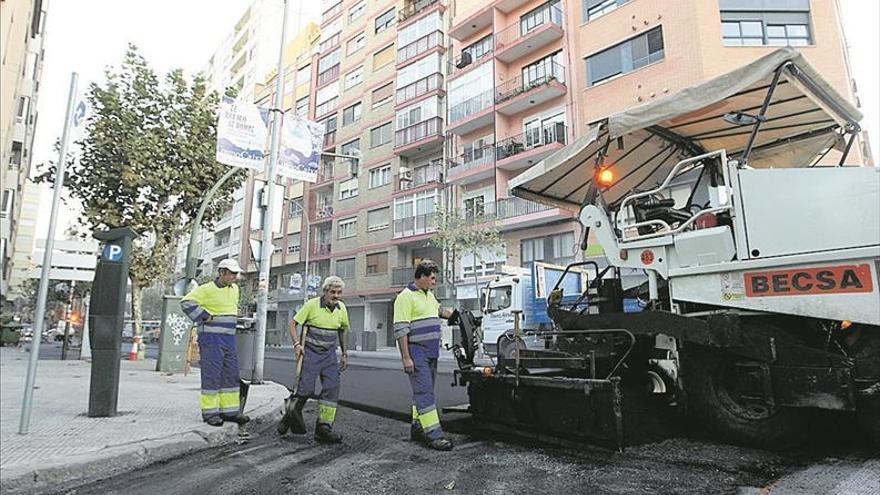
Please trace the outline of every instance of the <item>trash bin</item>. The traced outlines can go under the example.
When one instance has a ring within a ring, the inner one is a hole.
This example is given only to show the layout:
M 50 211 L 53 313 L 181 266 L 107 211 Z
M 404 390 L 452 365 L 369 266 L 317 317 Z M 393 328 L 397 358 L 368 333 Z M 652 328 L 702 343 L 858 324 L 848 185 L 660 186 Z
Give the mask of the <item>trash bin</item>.
M 20 339 L 22 324 L 18 323 L 8 323 L 0 327 L 0 345 L 17 345 Z
M 252 380 L 255 366 L 254 355 L 254 349 L 256 329 L 253 318 L 238 318 L 236 329 L 236 340 L 237 352 L 239 361 L 240 377 L 245 380 Z
M 362 335 L 362 339 L 361 350 L 366 351 L 377 351 L 377 332 L 373 331 L 364 331 Z

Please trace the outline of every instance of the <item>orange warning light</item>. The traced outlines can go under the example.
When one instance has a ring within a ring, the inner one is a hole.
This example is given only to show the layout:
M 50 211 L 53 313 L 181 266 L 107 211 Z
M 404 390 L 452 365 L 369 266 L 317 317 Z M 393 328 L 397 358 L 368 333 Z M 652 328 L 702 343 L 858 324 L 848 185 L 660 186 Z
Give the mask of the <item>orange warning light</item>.
M 603 187 L 609 187 L 613 184 L 614 180 L 614 174 L 610 168 L 604 168 L 598 171 L 596 178 L 598 184 Z

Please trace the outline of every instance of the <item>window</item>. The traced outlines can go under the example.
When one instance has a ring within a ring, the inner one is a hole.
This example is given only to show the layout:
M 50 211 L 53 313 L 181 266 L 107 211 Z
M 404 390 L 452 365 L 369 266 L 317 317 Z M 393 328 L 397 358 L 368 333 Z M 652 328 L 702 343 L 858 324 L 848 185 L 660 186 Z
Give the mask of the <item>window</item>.
M 362 103 L 357 103 L 353 105 L 348 107 L 343 110 L 343 125 L 348 125 L 353 123 L 359 120 L 361 116 L 362 107 Z
M 332 52 L 326 56 L 320 59 L 318 63 L 318 70 L 319 74 L 324 73 L 331 69 L 340 64 L 341 56 L 341 49 L 337 49 Z
M 355 177 L 348 180 L 344 181 L 339 184 L 339 196 L 340 200 L 348 199 L 353 198 L 358 196 L 358 179 L 359 178 Z
M 562 52 L 560 51 L 549 55 L 535 62 L 525 66 L 521 69 L 523 85 L 524 90 L 533 84 L 540 84 L 554 78 L 564 83 L 564 72 L 562 69 Z
M 584 22 L 588 22 L 606 14 L 629 2 L 629 0 L 583 0 L 583 16 Z
M 812 44 L 810 25 L 810 0 L 766 0 L 762 2 L 750 2 L 742 0 L 719 0 L 721 12 L 723 43 L 727 46 L 759 46 L 763 45 L 782 46 L 803 46 Z
M 357 138 L 342 145 L 340 154 L 345 155 L 356 155 L 360 150 L 360 140 L 361 139 Z
M 440 116 L 440 111 L 441 107 L 439 97 L 434 96 L 425 99 L 401 109 L 396 112 L 396 128 L 400 130 L 424 121 Z
M 375 20 L 375 33 L 377 34 L 385 30 L 394 24 L 396 20 L 396 16 L 395 9 L 393 8 L 379 15 Z
M 341 278 L 346 279 L 351 279 L 355 278 L 355 274 L 356 258 L 349 258 L 347 259 L 340 259 L 336 261 L 336 275 Z
M 4 189 L 2 196 L 2 209 L 0 212 L 4 218 L 10 215 L 12 211 L 13 206 L 13 202 L 15 191 L 14 189 Z
M 309 110 L 309 95 L 296 101 L 295 110 L 295 115 L 300 117 L 307 118 Z
M 350 41 L 347 42 L 346 51 L 348 55 L 350 55 L 356 52 L 365 46 L 366 37 L 364 32 L 361 32 L 353 37 Z
M 388 228 L 390 224 L 390 207 L 385 207 L 379 209 L 368 211 L 367 218 L 368 225 L 367 230 L 372 231 Z M 389 167 L 389 173 L 390 171 L 390 165 Z
M 346 238 L 355 237 L 357 234 L 357 217 L 351 217 L 353 218 L 344 219 L 340 220 L 338 224 L 338 239 L 342 239 Z
M 363 79 L 363 67 L 361 66 L 345 75 L 344 84 L 344 89 L 347 90 L 361 83 Z
M 394 89 L 394 82 L 385 85 L 377 89 L 372 92 L 372 108 L 376 108 L 389 102 L 390 102 L 393 97 Z
M 485 213 L 485 199 L 482 195 L 477 197 L 465 199 L 463 203 L 464 203 L 465 216 L 467 219 L 471 219 L 483 216 Z
M 371 129 L 371 147 L 377 147 L 391 142 L 392 134 L 392 122 L 387 123 Z
M 299 69 L 296 74 L 296 81 L 297 85 L 302 85 L 310 82 L 311 78 L 311 65 L 307 65 Z
M 567 264 L 573 261 L 574 245 L 575 241 L 573 232 L 567 232 L 546 237 L 529 239 L 525 239 L 521 241 L 521 263 L 523 267 L 534 261 L 546 261 L 558 264 Z
M 21 96 L 19 99 L 19 103 L 17 109 L 16 118 L 16 122 L 22 122 L 27 114 L 29 106 L 29 97 Z
M 350 8 L 348 16 L 349 24 L 363 15 L 365 10 L 365 2 L 366 1 L 362 0 L 352 7 Z
M 387 65 L 396 60 L 396 55 L 394 50 L 394 46 L 395 45 L 391 44 L 374 53 L 373 56 L 373 70 L 376 70 Z
M 439 11 L 426 16 L 400 30 L 398 34 L 398 45 L 403 47 L 424 37 L 434 32 L 442 30 L 442 19 Z
M 294 198 L 289 201 L 289 217 L 292 218 L 301 216 L 303 211 L 303 205 L 302 198 Z
M 520 34 L 524 36 L 546 23 L 551 22 L 560 25 L 562 24 L 562 13 L 559 0 L 554 1 L 550 1 L 524 14 L 520 18 Z
M 492 158 L 494 151 L 493 147 L 494 143 L 494 135 L 490 134 L 466 144 L 463 148 L 462 159 L 465 164 L 479 160 L 488 159 Z
M 391 169 L 391 164 L 373 168 L 369 172 L 369 188 L 381 187 L 390 183 Z
M 301 250 L 301 235 L 302 234 L 298 233 L 288 235 L 287 242 L 287 254 L 299 254 Z
M 325 134 L 327 134 L 337 131 L 337 117 L 338 116 L 334 115 L 324 120 L 319 122 L 325 124 Z
M 472 62 L 475 61 L 492 52 L 494 47 L 493 35 L 489 34 L 483 38 L 463 49 L 461 53 L 469 53 L 471 57 Z
M 586 64 L 588 84 L 591 86 L 615 76 L 628 73 L 664 58 L 664 48 L 661 28 L 657 27 L 648 32 L 586 58 Z
M 434 74 L 441 72 L 442 62 L 441 55 L 435 53 L 424 58 L 401 69 L 397 73 L 397 87 L 401 88 Z
M 387 273 L 388 267 L 388 252 L 378 253 L 368 254 L 366 257 L 366 275 L 378 275 Z

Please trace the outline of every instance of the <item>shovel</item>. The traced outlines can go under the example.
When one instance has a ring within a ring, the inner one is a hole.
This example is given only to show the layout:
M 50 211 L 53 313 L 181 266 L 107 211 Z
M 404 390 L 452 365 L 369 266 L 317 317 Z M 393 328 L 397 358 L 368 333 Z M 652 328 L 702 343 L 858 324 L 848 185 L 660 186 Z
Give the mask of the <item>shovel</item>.
M 297 384 L 289 397 L 285 399 L 284 415 L 278 425 L 277 428 L 278 433 L 283 435 L 288 429 L 295 434 L 303 434 L 307 432 L 301 410 L 297 409 L 296 404 L 299 400 L 295 397 L 301 373 L 304 359 L 304 347 L 303 348 L 303 353 L 297 358 L 296 373 Z M 300 345 L 304 346 L 304 342 L 309 329 L 309 326 L 304 326 L 300 338 Z

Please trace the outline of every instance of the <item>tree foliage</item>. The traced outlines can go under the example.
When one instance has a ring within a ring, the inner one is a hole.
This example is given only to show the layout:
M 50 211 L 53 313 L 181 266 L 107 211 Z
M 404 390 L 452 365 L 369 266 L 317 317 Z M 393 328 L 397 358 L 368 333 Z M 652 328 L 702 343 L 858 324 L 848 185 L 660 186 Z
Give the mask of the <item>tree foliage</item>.
M 171 277 L 176 244 L 179 238 L 188 231 L 206 192 L 229 168 L 215 161 L 216 125 L 218 95 L 209 89 L 204 78 L 198 75 L 189 82 L 180 70 L 171 71 L 161 80 L 133 45 L 129 45 L 121 66 L 107 69 L 104 84 L 91 84 L 88 93 L 88 100 L 92 109 L 84 139 L 76 143 L 82 149 L 79 160 L 68 159 L 65 184 L 71 195 L 82 204 L 83 211 L 79 221 L 90 232 L 129 225 L 139 234 L 132 251 L 130 276 L 135 320 L 139 321 L 141 288 Z M 230 205 L 231 194 L 246 175 L 242 171 L 222 186 L 207 209 L 202 224 L 209 227 Z M 40 179 L 52 182 L 55 175 L 55 164 L 51 164 Z
M 447 211 L 438 211 L 435 215 L 436 226 L 438 230 L 430 240 L 430 244 L 442 250 L 444 257 L 446 269 L 446 281 L 452 281 L 455 270 L 455 260 L 462 256 L 472 255 L 476 263 L 484 264 L 483 256 L 487 254 L 502 255 L 505 251 L 505 244 L 496 225 L 496 218 L 491 215 L 462 215 L 458 209 L 451 209 Z

